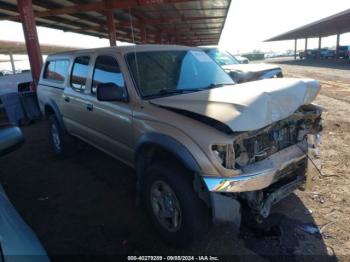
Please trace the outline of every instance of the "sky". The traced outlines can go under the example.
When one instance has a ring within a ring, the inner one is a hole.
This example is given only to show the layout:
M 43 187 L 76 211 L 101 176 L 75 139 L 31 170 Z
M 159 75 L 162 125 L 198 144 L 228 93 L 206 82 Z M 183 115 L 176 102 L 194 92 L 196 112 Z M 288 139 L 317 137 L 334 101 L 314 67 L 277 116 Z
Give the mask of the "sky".
M 282 51 L 290 49 L 294 49 L 294 41 L 281 41 L 269 43 L 262 43 L 262 41 L 285 32 L 345 10 L 350 8 L 350 0 L 334 0 L 330 1 L 322 0 L 232 0 L 231 5 L 223 32 L 220 41 L 220 46 L 234 53 L 248 52 L 253 50 L 270 51 Z M 336 37 L 332 36 L 322 40 L 322 46 L 335 46 L 336 41 Z M 341 35 L 340 44 L 350 44 L 350 34 Z M 318 39 L 309 39 L 308 44 L 309 48 L 314 48 L 318 47 Z M 298 40 L 298 49 L 304 49 L 304 40 Z
M 231 0 L 231 5 L 223 32 L 220 39 L 219 46 L 231 52 L 236 54 L 259 50 L 265 52 L 273 51 L 278 52 L 294 49 L 294 41 L 283 41 L 268 43 L 263 43 L 263 40 L 334 14 L 350 8 L 350 0 L 334 0 L 330 1 L 320 0 Z M 74 33 L 65 32 L 58 30 L 41 27 L 38 27 L 38 34 L 40 43 L 71 46 L 85 48 L 101 47 L 110 45 L 108 40 Z M 24 41 L 22 26 L 18 23 L 6 21 L 0 21 L 0 40 Z M 335 46 L 336 39 L 334 35 L 323 39 L 322 42 L 323 47 L 331 47 Z M 340 45 L 350 44 L 350 33 L 341 35 Z M 308 47 L 315 48 L 318 46 L 318 39 L 308 39 Z M 298 49 L 304 49 L 304 40 L 298 40 Z M 0 59 L 5 58 L 0 55 Z

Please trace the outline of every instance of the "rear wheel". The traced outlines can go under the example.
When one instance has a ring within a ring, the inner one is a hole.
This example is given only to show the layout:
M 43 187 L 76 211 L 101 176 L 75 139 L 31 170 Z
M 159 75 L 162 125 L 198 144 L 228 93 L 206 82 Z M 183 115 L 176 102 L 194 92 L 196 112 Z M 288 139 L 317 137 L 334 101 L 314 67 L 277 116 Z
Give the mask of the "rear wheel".
M 155 163 L 147 168 L 144 175 L 143 190 L 143 200 L 148 213 L 156 229 L 162 238 L 169 243 L 178 246 L 185 246 L 198 239 L 208 230 L 209 222 L 209 210 L 194 191 L 192 177 L 190 173 L 185 169 L 169 163 Z

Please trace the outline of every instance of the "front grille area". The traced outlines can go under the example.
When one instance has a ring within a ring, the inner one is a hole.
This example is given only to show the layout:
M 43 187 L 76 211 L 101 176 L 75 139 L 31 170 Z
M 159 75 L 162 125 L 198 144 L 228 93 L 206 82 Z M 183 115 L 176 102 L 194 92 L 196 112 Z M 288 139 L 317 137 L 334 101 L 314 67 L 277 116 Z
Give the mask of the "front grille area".
M 247 164 L 262 160 L 279 151 L 298 142 L 298 138 L 299 126 L 298 121 L 285 121 L 277 123 L 273 126 L 264 131 L 258 132 L 254 135 L 244 139 L 238 143 L 235 144 L 235 154 L 237 160 L 243 153 L 247 159 Z

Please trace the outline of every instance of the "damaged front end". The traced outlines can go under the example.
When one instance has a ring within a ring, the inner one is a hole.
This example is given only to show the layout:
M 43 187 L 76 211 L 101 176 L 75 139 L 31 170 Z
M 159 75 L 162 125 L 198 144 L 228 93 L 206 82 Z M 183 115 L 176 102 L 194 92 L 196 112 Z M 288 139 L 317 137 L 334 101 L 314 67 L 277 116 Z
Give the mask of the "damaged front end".
M 241 169 L 250 164 L 261 161 L 278 152 L 292 145 L 298 145 L 302 151 L 306 152 L 307 148 L 308 140 L 314 141 L 314 136 L 318 136 L 322 130 L 321 117 L 322 109 L 314 105 L 310 104 L 301 107 L 291 116 L 285 119 L 272 124 L 260 130 L 251 132 L 245 132 L 237 136 L 234 143 L 235 155 L 235 166 L 237 169 Z
M 213 201 L 217 198 L 217 195 L 231 199 L 236 205 L 235 209 L 237 210 L 237 203 L 243 203 L 258 220 L 268 217 L 272 206 L 297 189 L 303 189 L 311 182 L 312 178 L 320 169 L 319 151 L 320 137 L 322 129 L 321 108 L 312 104 L 301 106 L 296 112 L 287 118 L 279 121 L 259 130 L 250 132 L 242 132 L 237 135 L 233 144 L 234 152 L 234 168 L 241 171 L 241 175 L 224 178 L 219 178 L 205 177 L 204 180 L 212 196 Z M 231 214 L 227 210 L 223 212 L 214 207 L 214 215 L 220 216 L 222 222 L 224 214 Z M 226 217 L 228 222 L 230 218 Z

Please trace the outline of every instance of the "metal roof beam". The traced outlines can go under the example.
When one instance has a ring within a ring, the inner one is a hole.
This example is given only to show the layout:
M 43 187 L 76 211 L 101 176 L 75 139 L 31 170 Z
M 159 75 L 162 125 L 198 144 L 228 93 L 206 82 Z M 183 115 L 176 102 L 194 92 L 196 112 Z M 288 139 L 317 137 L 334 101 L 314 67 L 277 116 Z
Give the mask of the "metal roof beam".
M 126 9 L 138 7 L 143 6 L 180 3 L 194 1 L 200 1 L 198 0 L 156 0 L 158 1 L 152 0 L 124 0 L 122 1 L 113 1 L 107 4 L 103 1 L 93 3 L 79 4 L 63 7 L 51 9 L 43 11 L 35 12 L 35 17 L 43 17 L 61 15 L 66 15 L 79 13 L 90 12 L 103 12 L 107 11 L 111 9 Z M 9 20 L 19 20 L 19 16 L 9 16 L 4 19 Z
M 222 28 L 220 27 L 199 28 L 196 28 L 180 27 L 176 27 L 172 29 L 162 29 L 163 34 L 164 33 L 182 33 L 198 31 L 218 30 Z M 87 31 L 96 31 L 100 32 L 102 31 L 106 32 L 107 26 L 103 25 L 99 26 L 95 26 L 80 28 L 69 30 L 72 32 L 81 33 Z M 128 29 L 130 28 L 130 24 L 126 23 L 116 23 L 115 26 L 119 29 Z M 134 29 L 135 29 L 139 31 L 146 25 L 144 23 L 133 23 Z M 159 30 L 149 29 L 148 27 L 147 31 L 156 32 L 160 31 Z

